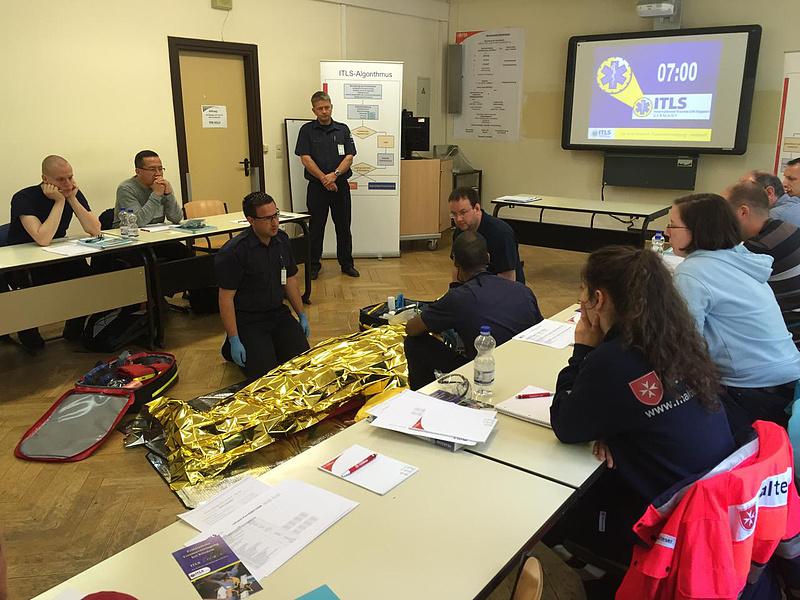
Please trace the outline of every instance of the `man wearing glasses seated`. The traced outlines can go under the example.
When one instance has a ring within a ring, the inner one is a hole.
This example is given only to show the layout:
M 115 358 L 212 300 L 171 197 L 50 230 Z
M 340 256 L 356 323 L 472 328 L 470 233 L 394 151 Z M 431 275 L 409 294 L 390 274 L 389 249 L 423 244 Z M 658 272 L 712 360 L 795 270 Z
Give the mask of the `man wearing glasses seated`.
M 506 222 L 483 211 L 480 205 L 477 191 L 470 187 L 461 187 L 454 190 L 449 197 L 451 216 L 456 226 L 454 231 L 453 242 L 465 231 L 469 230 L 480 234 L 486 241 L 488 247 L 489 257 L 488 272 L 512 281 L 517 281 L 524 284 L 525 279 L 519 253 L 517 240 L 513 230 Z M 454 267 L 453 274 L 453 281 L 457 281 L 457 271 Z
M 264 375 L 275 367 L 309 349 L 307 338 L 311 333 L 303 305 L 296 275 L 298 271 L 292 252 L 288 235 L 279 229 L 279 211 L 272 197 L 262 192 L 254 192 L 243 198 L 242 209 L 251 226 L 226 243 L 215 257 L 215 268 L 219 292 L 220 314 L 227 336 L 222 348 L 222 357 L 239 365 L 249 379 L 254 380 Z M 299 320 L 295 319 L 283 301 L 287 298 Z
M 175 198 L 170 182 L 163 178 L 164 170 L 161 160 L 156 153 L 150 150 L 144 150 L 137 153 L 134 159 L 135 176 L 125 180 L 117 187 L 113 227 L 120 227 L 120 213 L 123 209 L 132 210 L 136 216 L 139 227 L 157 223 L 164 223 L 165 217 L 173 223 L 179 223 L 182 218 L 182 211 Z

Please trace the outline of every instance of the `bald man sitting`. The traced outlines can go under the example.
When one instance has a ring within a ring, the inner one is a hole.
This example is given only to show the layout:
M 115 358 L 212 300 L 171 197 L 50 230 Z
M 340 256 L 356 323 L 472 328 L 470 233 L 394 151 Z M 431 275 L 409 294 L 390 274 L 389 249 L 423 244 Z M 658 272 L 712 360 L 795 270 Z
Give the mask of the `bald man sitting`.
M 766 191 L 769 205 L 769 217 L 790 223 L 800 228 L 800 198 L 796 197 L 785 188 L 780 178 L 772 172 L 760 170 L 748 172 L 739 181 L 752 181 L 758 184 Z
M 8 245 L 34 242 L 41 246 L 48 246 L 53 239 L 65 237 L 73 216 L 77 217 L 84 231 L 91 236 L 99 235 L 101 228 L 99 220 L 92 212 L 86 199 L 79 189 L 74 177 L 71 165 L 63 157 L 52 155 L 45 158 L 42 164 L 42 183 L 20 190 L 11 199 L 11 219 L 8 237 Z M 30 269 L 33 285 L 41 285 L 88 275 L 89 267 L 83 258 Z M 44 347 L 44 342 L 36 328 L 19 332 L 20 342 L 29 350 L 34 352 Z M 85 317 L 68 320 L 64 329 L 64 337 L 71 339 L 77 338 L 83 330 Z M 21 277 L 17 273 L 11 282 L 17 287 L 24 287 L 28 285 L 27 277 Z

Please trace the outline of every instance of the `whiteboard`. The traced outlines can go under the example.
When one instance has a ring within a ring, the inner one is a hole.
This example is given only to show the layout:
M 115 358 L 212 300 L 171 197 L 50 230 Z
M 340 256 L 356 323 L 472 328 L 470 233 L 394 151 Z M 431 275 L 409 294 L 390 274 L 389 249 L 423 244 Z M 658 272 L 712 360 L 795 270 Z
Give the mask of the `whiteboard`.
M 300 156 L 295 154 L 295 148 L 300 129 L 306 123 L 313 121 L 313 119 L 290 119 L 285 119 L 286 149 L 287 162 L 289 178 L 291 209 L 294 212 L 303 213 L 307 212 L 306 198 L 307 184 L 308 183 L 304 176 L 304 168 Z

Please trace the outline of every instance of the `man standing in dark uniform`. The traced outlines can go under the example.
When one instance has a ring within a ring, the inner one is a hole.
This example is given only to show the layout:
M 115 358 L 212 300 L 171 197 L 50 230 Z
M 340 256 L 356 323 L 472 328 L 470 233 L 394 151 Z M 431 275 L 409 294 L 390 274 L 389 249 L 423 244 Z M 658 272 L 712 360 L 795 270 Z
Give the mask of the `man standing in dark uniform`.
M 279 212 L 272 197 L 262 192 L 253 192 L 244 198 L 242 207 L 250 227 L 226 243 L 215 257 L 215 268 L 219 292 L 220 314 L 227 336 L 222 348 L 223 357 L 238 364 L 250 380 L 259 378 L 274 368 L 308 349 L 309 326 L 302 302 L 296 275 L 298 271 L 287 234 L 279 229 Z M 300 320 L 295 319 L 283 301 L 285 296 Z
M 351 200 L 348 179 L 352 174 L 351 167 L 356 152 L 355 145 L 347 125 L 332 120 L 332 106 L 330 97 L 326 92 L 318 91 L 311 98 L 312 110 L 318 120 L 306 124 L 300 129 L 294 153 L 301 157 L 305 170 L 305 177 L 308 181 L 307 196 L 307 208 L 311 216 L 310 226 L 311 246 L 311 279 L 316 279 L 320 270 L 324 234 L 329 208 L 334 222 L 337 240 L 337 258 L 343 273 L 352 277 L 360 277 L 359 272 L 355 269 L 352 254 L 352 238 L 350 230 L 351 216 Z

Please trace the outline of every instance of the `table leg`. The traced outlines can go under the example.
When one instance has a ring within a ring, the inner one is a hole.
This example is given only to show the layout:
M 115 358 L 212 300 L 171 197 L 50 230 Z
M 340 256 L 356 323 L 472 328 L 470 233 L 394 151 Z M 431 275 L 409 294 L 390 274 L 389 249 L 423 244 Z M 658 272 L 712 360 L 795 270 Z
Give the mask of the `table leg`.
M 304 219 L 301 219 L 296 222 L 300 225 L 307 242 L 307 248 L 306 259 L 304 263 L 304 273 L 305 285 L 304 292 L 302 296 L 302 300 L 303 304 L 310 305 L 311 303 L 310 297 L 312 288 L 311 271 L 311 241 L 309 228 Z
M 154 328 L 155 329 L 154 342 L 155 346 L 159 348 L 164 348 L 164 327 L 165 317 L 161 301 L 162 297 L 162 289 L 161 285 L 158 260 L 151 244 L 142 248 L 142 254 L 145 261 L 145 267 L 149 273 L 148 297 L 148 303 L 152 300 L 155 319 Z

